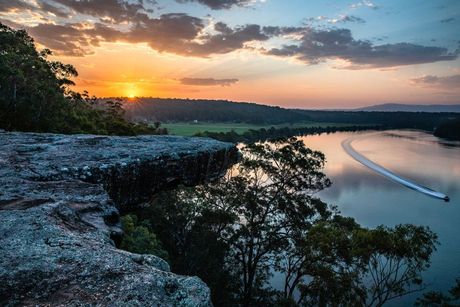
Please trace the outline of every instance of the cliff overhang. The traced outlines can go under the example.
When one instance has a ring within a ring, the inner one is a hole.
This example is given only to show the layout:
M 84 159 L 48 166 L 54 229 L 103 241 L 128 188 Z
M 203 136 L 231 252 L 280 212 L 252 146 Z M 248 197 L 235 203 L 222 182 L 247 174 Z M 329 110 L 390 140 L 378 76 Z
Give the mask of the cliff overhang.
M 199 278 L 176 275 L 170 272 L 166 262 L 154 256 L 133 254 L 116 248 L 115 243 L 122 236 L 119 221 L 119 211 L 127 211 L 147 201 L 154 193 L 180 184 L 195 185 L 216 179 L 238 160 L 238 149 L 232 144 L 219 142 L 211 139 L 168 136 L 115 137 L 111 136 L 45 134 L 0 132 L 0 286 L 0 305 L 78 305 L 203 306 L 211 305 L 209 289 Z

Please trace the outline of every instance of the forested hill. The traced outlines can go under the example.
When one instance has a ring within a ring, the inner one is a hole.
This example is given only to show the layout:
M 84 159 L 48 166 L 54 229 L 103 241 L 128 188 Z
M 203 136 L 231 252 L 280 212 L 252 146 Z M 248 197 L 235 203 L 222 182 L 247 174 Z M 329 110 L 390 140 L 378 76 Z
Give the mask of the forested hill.
M 460 113 L 448 113 L 408 112 L 377 112 L 355 111 L 324 111 L 302 110 L 297 110 L 298 112 L 303 114 L 306 116 L 313 122 L 342 123 L 361 125 L 365 124 L 378 125 L 385 129 L 401 128 L 420 129 L 429 131 L 433 131 L 440 123 L 460 117 Z
M 433 135 L 444 138 L 451 140 L 456 140 L 460 141 L 460 117 L 453 119 L 447 120 L 441 123 L 437 127 Z
M 411 128 L 432 131 L 441 123 L 451 119 L 460 117 L 459 113 L 399 112 L 377 112 L 355 111 L 320 111 L 292 109 L 249 103 L 240 103 L 223 100 L 201 100 L 179 99 L 145 98 L 123 100 L 123 105 L 126 111 L 126 115 L 131 121 L 166 122 L 192 122 L 196 120 L 202 122 L 237 122 L 257 124 L 273 124 L 307 122 L 348 124 L 361 125 L 377 125 L 383 128 Z
M 460 113 L 460 104 L 442 105 L 437 104 L 427 105 L 414 105 L 404 104 L 386 103 L 388 104 L 383 104 L 375 105 L 356 109 L 353 111 L 358 111 L 381 112 L 430 112 L 434 113 L 439 112 L 453 112 Z
M 275 124 L 304 121 L 309 120 L 308 116 L 293 110 L 272 106 L 261 105 L 253 103 L 237 103 L 224 100 L 202 100 L 180 99 L 142 98 L 137 98 L 134 100 L 125 100 L 124 105 L 128 119 L 135 121 L 158 121 L 162 122 L 177 121 L 185 122 L 197 120 L 202 121 L 225 122 L 241 122 L 259 124 Z

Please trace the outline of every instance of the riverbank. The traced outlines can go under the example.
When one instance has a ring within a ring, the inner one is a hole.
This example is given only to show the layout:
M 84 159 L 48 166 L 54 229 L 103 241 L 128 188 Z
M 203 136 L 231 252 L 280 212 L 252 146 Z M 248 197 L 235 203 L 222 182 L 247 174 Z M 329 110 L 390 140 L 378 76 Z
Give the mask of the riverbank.
M 331 126 L 323 127 L 319 126 L 309 127 L 302 127 L 292 128 L 286 127 L 278 128 L 272 127 L 268 129 L 249 130 L 241 134 L 239 134 L 234 131 L 226 132 L 210 132 L 206 131 L 195 135 L 201 137 L 207 137 L 226 142 L 241 143 L 250 143 L 277 139 L 298 136 L 314 135 L 326 133 L 326 134 L 338 132 L 351 132 L 373 130 L 379 130 L 383 127 L 376 125 L 350 125 L 348 126 Z

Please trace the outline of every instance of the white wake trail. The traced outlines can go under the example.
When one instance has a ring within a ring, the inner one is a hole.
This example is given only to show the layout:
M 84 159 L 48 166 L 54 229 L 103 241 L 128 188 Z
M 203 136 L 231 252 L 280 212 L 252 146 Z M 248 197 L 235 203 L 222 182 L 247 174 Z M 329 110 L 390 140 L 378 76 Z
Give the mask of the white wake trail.
M 426 187 L 420 185 L 405 178 L 401 177 L 387 169 L 370 160 L 363 155 L 357 152 L 352 146 L 352 142 L 356 140 L 356 137 L 352 137 L 347 139 L 342 142 L 342 146 L 345 151 L 353 158 L 360 163 L 374 171 L 391 180 L 409 188 L 429 196 L 447 201 L 449 201 L 449 197 L 442 193 L 438 192 Z

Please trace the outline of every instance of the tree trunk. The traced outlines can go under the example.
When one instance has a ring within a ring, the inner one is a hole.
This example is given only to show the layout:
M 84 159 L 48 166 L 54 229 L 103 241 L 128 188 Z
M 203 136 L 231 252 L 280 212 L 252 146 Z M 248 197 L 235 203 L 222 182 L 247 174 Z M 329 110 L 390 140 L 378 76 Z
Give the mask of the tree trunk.
M 17 86 L 16 81 L 17 80 L 13 79 L 13 100 L 16 101 L 17 97 Z

